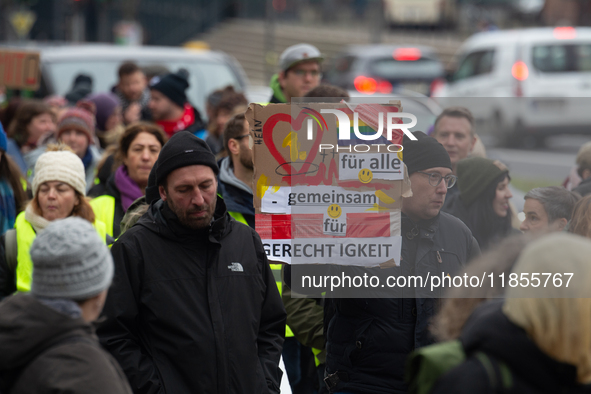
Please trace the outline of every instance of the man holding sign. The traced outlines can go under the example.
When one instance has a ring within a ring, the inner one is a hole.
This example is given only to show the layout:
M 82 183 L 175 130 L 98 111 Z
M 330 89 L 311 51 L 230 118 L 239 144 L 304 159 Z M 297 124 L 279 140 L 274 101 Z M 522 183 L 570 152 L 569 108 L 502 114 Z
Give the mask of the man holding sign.
M 407 388 L 404 382 L 404 366 L 407 355 L 415 349 L 433 343 L 428 328 L 430 320 L 437 312 L 437 294 L 431 294 L 429 290 L 409 287 L 396 289 L 395 296 L 400 298 L 357 298 L 331 300 L 336 310 L 328 323 L 327 342 L 326 383 L 331 392 L 364 393 L 407 393 Z M 445 148 L 434 139 L 421 132 L 415 132 L 416 142 L 404 137 L 403 144 L 403 156 L 411 181 L 412 197 L 404 198 L 402 204 L 402 245 L 400 266 L 384 269 L 390 276 L 419 275 L 423 277 L 449 272 L 453 275 L 480 252 L 478 245 L 468 228 L 458 219 L 440 211 L 448 189 L 454 185 L 456 178 L 452 173 L 452 166 Z

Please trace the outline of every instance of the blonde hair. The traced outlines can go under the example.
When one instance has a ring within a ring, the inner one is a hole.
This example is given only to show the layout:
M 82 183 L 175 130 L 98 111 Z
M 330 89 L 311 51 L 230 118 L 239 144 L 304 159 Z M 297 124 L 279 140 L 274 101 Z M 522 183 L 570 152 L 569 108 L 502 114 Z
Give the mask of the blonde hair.
M 564 233 L 554 233 L 543 237 L 527 246 L 516 263 L 513 272 L 518 274 L 520 279 L 522 273 L 530 274 L 535 272 L 552 273 L 550 281 L 554 280 L 554 275 L 560 273 L 563 281 L 560 287 L 553 284 L 546 287 L 510 287 L 507 291 L 503 311 L 512 322 L 524 329 L 538 347 L 551 357 L 561 362 L 573 365 L 577 368 L 577 381 L 582 384 L 591 383 L 591 302 L 589 287 L 591 280 L 591 265 L 588 260 L 591 253 L 591 241 L 580 236 Z M 566 271 L 574 274 L 566 288 Z
M 571 221 L 568 226 L 568 231 L 571 233 L 577 234 L 591 239 L 591 194 L 578 201 L 574 208 Z
M 465 323 L 476 308 L 485 301 L 503 297 L 505 288 L 501 287 L 497 281 L 495 288 L 488 283 L 480 287 L 451 287 L 446 295 L 447 298 L 443 300 L 441 310 L 434 318 L 430 329 L 431 333 L 440 341 L 453 340 L 459 338 Z M 534 235 L 521 234 L 507 238 L 471 262 L 458 276 L 463 276 L 464 272 L 470 277 L 475 275 L 481 277 L 483 273 L 491 273 L 495 278 L 502 274 L 507 278 L 524 247 L 534 239 Z
M 60 142 L 58 143 L 52 143 L 47 145 L 45 152 L 52 152 L 67 151 L 73 153 L 75 153 L 72 149 L 71 147 L 64 143 Z
M 88 198 L 80 194 L 78 191 L 74 190 L 75 193 L 79 200 L 79 204 L 75 205 L 72 211 L 68 217 L 73 216 L 82 218 L 94 224 L 95 220 L 95 215 L 92 207 L 89 202 Z M 34 213 L 42 217 L 43 213 L 38 200 L 38 192 L 31 201 L 30 204 L 32 208 Z

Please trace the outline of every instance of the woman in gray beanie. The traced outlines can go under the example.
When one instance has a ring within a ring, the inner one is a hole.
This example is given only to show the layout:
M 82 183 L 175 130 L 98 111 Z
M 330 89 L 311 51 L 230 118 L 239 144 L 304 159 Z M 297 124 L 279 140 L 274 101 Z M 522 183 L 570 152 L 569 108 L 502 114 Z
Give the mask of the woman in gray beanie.
M 114 267 L 110 251 L 89 221 L 79 218 L 69 218 L 53 222 L 34 240 L 30 253 L 34 266 L 31 293 L 12 296 L 0 303 L 0 346 L 3 350 L 3 355 L 0 359 L 0 393 L 132 393 L 128 383 L 117 362 L 100 346 L 91 323 L 100 315 L 113 277 Z

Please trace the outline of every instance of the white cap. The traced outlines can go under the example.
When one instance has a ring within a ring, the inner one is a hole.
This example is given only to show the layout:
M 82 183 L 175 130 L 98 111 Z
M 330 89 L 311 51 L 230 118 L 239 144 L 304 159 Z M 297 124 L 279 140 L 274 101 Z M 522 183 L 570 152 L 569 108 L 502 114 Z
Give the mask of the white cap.
M 315 46 L 308 44 L 303 43 L 291 46 L 284 50 L 280 57 L 279 62 L 281 71 L 285 71 L 299 63 L 305 61 L 316 61 L 320 63 L 325 59 L 320 52 Z
M 35 174 L 33 180 L 33 196 L 35 196 L 41 184 L 45 182 L 54 181 L 60 181 L 68 184 L 82 195 L 86 195 L 86 178 L 84 165 L 79 157 L 71 151 L 51 151 L 43 154 L 38 158 L 35 167 Z

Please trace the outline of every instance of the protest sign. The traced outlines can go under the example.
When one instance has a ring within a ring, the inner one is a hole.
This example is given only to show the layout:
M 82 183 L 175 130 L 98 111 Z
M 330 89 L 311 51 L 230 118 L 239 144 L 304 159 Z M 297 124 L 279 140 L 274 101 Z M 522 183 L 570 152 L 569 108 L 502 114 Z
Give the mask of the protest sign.
M 21 89 L 38 90 L 40 81 L 39 62 L 40 60 L 39 53 L 26 51 L 16 50 L 0 49 L 0 85 L 15 89 Z
M 376 104 L 366 105 L 310 103 L 261 105 L 251 104 L 247 114 L 253 144 L 255 225 L 264 245 L 269 260 L 293 264 L 331 264 L 372 266 L 395 263 L 399 265 L 401 244 L 400 219 L 402 195 L 409 196 L 410 187 L 403 162 L 402 141 L 404 118 L 412 115 L 402 113 L 400 101 L 383 105 Z

